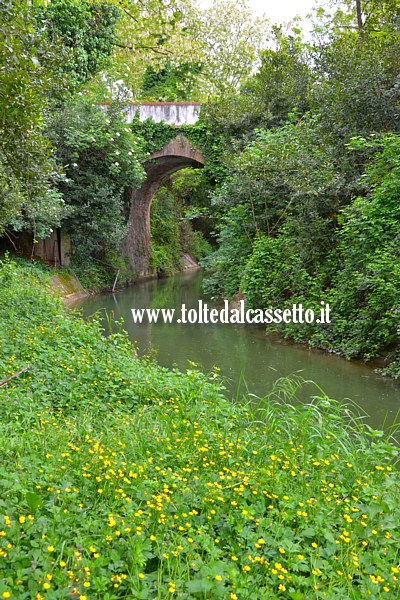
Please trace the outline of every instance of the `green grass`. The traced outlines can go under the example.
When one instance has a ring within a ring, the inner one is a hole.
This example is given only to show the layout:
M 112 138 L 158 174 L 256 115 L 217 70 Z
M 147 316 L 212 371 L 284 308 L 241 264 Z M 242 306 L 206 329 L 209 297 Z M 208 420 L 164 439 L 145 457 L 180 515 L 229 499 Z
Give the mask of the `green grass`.
M 123 333 L 104 338 L 96 322 L 86 323 L 67 315 L 60 303 L 46 292 L 46 273 L 5 260 L 0 269 L 0 365 L 4 379 L 29 365 L 29 369 L 0 389 L 0 598 L 92 599 L 151 598 L 294 599 L 398 598 L 399 594 L 399 474 L 396 467 L 398 449 L 379 432 L 364 428 L 358 419 L 349 417 L 349 410 L 314 388 L 317 396 L 306 405 L 292 405 L 301 381 L 279 380 L 260 410 L 230 403 L 215 383 L 193 369 L 184 374 L 138 360 Z

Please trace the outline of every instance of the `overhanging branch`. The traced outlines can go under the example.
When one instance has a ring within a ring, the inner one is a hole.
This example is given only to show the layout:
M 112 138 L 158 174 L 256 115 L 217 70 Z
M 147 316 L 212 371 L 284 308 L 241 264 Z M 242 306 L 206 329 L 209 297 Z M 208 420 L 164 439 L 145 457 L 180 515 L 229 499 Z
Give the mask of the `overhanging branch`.
M 118 42 L 114 43 L 114 45 L 120 48 L 134 51 L 137 50 L 148 50 L 160 55 L 164 56 L 168 56 L 168 57 L 172 55 L 171 51 L 160 50 L 158 47 L 145 45 L 140 45 L 134 46 L 125 44 L 117 43 Z

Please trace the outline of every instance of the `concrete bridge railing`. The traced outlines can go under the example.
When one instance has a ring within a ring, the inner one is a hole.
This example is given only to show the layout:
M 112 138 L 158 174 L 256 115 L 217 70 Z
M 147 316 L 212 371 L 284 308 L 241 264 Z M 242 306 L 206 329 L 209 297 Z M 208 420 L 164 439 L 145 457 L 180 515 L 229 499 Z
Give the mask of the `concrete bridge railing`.
M 151 119 L 155 122 L 160 122 L 164 121 L 166 124 L 180 126 L 185 124 L 192 125 L 196 123 L 199 117 L 201 106 L 199 102 L 144 102 L 140 103 L 130 103 L 126 109 L 127 123 L 131 123 L 138 112 L 140 121 Z M 102 103 L 101 107 L 105 109 L 109 103 Z

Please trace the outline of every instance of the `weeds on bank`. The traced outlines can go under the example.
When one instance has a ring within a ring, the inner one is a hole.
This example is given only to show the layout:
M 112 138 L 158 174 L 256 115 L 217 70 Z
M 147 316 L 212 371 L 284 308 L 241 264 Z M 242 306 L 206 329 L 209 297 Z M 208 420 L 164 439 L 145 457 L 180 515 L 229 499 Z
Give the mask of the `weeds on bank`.
M 193 369 L 182 375 L 137 360 L 124 335 L 102 338 L 98 326 L 67 317 L 59 304 L 38 289 L 32 280 L 25 282 L 23 268 L 7 263 L 0 272 L 0 322 L 1 364 L 6 376 L 29 363 L 30 369 L 0 389 L 0 598 L 42 599 L 195 598 L 224 599 L 397 598 L 399 594 L 399 475 L 396 469 L 397 448 L 380 434 L 349 420 L 348 410 L 321 393 L 307 405 L 293 406 L 300 381 L 278 381 L 261 410 L 232 404 L 222 397 L 219 388 Z

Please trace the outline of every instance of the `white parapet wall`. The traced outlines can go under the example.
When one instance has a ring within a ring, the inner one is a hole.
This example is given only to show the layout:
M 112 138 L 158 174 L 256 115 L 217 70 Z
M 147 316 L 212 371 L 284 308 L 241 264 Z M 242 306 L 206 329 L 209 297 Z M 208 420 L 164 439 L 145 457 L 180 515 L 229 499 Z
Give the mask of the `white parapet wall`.
M 139 110 L 139 121 L 151 119 L 155 122 L 164 122 L 171 125 L 180 126 L 185 124 L 192 125 L 199 119 L 201 104 L 197 102 L 145 102 L 143 103 L 131 104 L 126 108 L 127 118 L 127 123 L 131 123 Z M 106 109 L 108 103 L 104 103 L 101 108 Z

